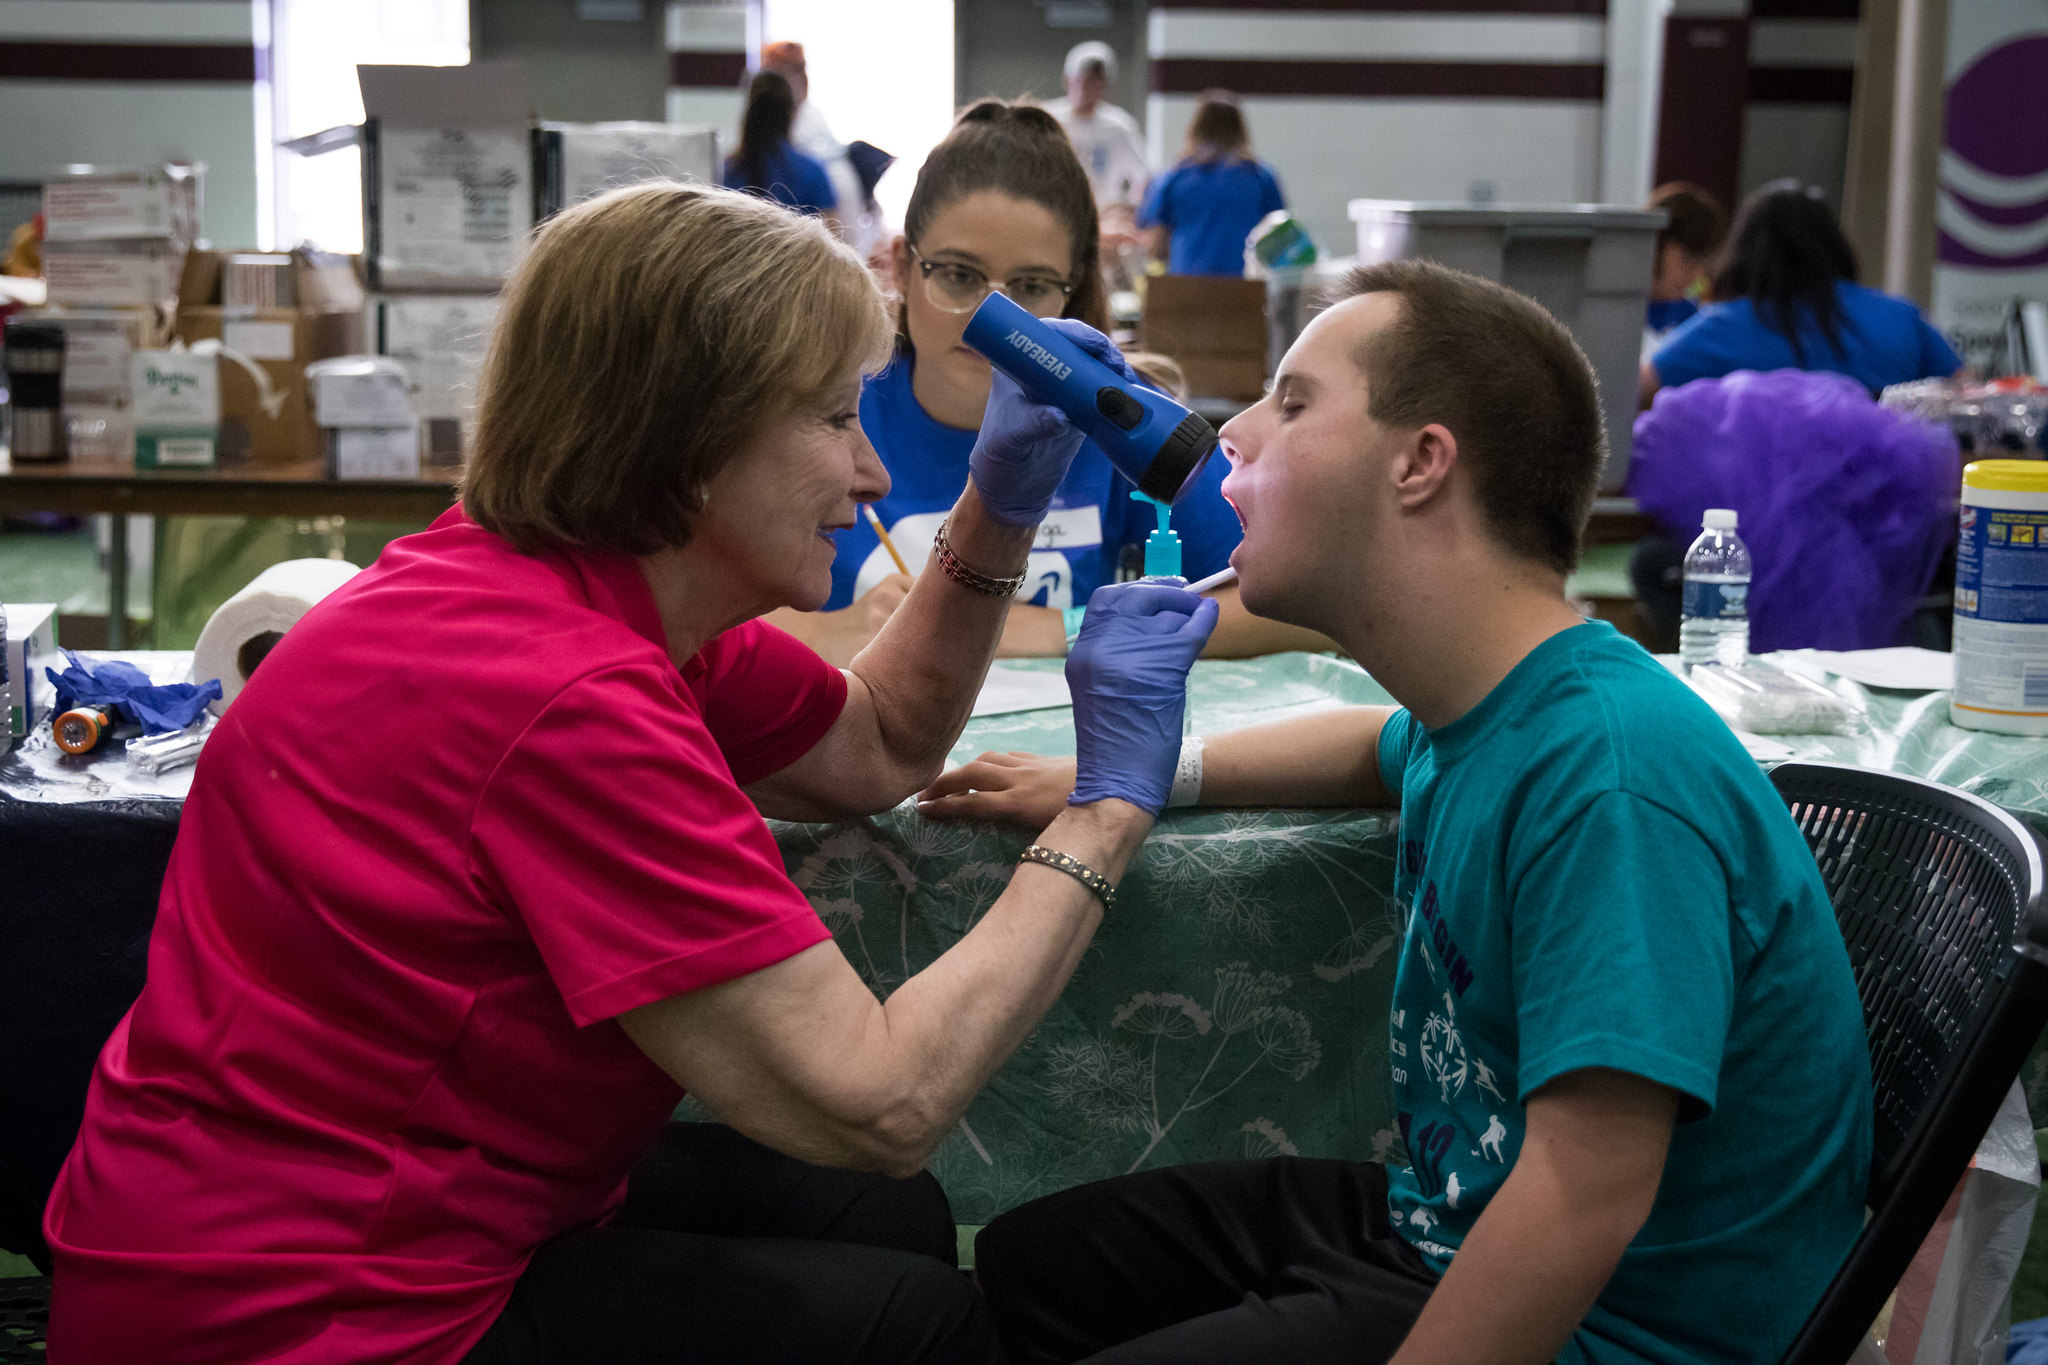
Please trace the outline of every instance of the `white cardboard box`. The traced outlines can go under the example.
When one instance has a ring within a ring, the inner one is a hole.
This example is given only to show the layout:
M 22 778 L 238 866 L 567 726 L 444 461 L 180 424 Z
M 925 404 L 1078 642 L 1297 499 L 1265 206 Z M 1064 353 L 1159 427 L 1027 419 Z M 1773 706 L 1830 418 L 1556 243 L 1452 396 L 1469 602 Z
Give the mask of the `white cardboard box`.
M 718 134 L 713 127 L 623 121 L 581 124 L 548 122 L 534 132 L 537 177 L 536 216 L 542 218 L 614 188 L 652 179 L 677 179 L 709 184 L 718 184 Z
M 129 356 L 134 349 L 160 343 L 168 332 L 155 309 L 82 308 L 37 310 L 23 315 L 23 320 L 61 328 L 66 333 L 62 393 L 65 404 L 127 398 L 130 381 Z
M 49 241 L 44 244 L 44 269 L 49 303 L 56 306 L 125 308 L 167 304 L 176 299 L 185 250 L 176 243 L 159 239 L 110 239 L 87 241 Z
M 523 68 L 516 62 L 475 62 L 459 67 L 358 66 L 357 72 L 367 116 L 363 130 L 365 261 L 371 287 L 388 290 L 494 290 L 525 253 L 532 222 L 533 184 L 530 107 Z
M 5 646 L 6 676 L 5 697 L 8 745 L 0 745 L 0 751 L 47 721 L 55 690 L 41 670 L 53 662 L 58 649 L 56 607 L 54 603 L 19 604 L 7 603 L 4 608 L 7 620 Z
M 187 351 L 137 350 L 131 355 L 131 385 L 137 468 L 178 467 L 211 467 L 216 465 L 221 415 L 218 356 Z
M 420 420 L 424 454 L 457 455 L 466 450 L 475 419 L 476 386 L 501 305 L 498 296 L 388 296 L 372 300 L 370 322 L 378 353 L 400 361 L 407 373 L 413 410 Z
M 357 355 L 318 360 L 306 366 L 306 377 L 316 425 L 326 428 L 413 429 L 415 419 L 405 366 L 385 356 Z
M 116 238 L 172 238 L 188 243 L 198 236 L 199 186 L 203 166 L 160 166 L 145 168 L 88 168 L 56 176 L 44 184 L 42 198 L 47 242 Z
M 400 427 L 372 428 L 366 427 L 330 428 L 327 433 L 332 473 L 337 480 L 368 479 L 410 479 L 418 477 L 420 470 L 420 440 L 416 423 Z

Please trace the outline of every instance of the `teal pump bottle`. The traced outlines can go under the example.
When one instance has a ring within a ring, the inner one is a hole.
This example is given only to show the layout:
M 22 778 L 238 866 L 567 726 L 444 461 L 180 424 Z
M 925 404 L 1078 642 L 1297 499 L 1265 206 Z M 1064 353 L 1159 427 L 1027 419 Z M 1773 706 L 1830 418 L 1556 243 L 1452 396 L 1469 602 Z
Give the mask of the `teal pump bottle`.
M 1148 578 L 1182 577 L 1182 545 L 1180 537 L 1170 527 L 1170 505 L 1137 490 L 1129 495 L 1134 500 L 1154 504 L 1158 525 L 1145 541 L 1144 576 Z

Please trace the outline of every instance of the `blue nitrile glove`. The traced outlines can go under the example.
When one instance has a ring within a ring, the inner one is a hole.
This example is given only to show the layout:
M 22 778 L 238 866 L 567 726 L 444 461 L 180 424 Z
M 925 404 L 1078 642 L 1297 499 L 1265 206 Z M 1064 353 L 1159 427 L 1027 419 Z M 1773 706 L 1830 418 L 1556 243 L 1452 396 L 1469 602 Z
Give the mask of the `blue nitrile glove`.
M 1150 580 L 1107 585 L 1094 592 L 1065 667 L 1075 709 L 1077 773 L 1069 804 L 1083 804 L 1114 796 L 1157 814 L 1166 806 L 1180 752 L 1188 670 L 1215 626 L 1219 609 L 1216 600 L 1187 592 L 1182 580 Z
M 1040 523 L 1085 436 L 1059 409 L 1031 400 L 1013 380 L 996 370 L 983 420 L 970 456 L 970 474 L 984 507 L 998 520 L 1018 527 Z M 1107 337 L 1084 323 L 1068 319 L 1048 319 L 1046 323 L 1130 381 L 1142 383 Z

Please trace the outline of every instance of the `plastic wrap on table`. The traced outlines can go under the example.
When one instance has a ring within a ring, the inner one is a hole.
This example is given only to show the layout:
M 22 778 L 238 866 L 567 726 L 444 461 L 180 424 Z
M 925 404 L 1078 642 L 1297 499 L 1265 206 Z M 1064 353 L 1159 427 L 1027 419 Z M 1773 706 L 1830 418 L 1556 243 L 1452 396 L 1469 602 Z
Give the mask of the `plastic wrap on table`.
M 2048 386 L 2023 378 L 1983 381 L 1935 378 L 1887 387 L 1880 398 L 1883 406 L 1949 427 L 1964 458 L 2048 458 Z
M 1789 648 L 1861 649 L 1898 644 L 1955 528 L 1960 466 L 1954 442 L 1940 426 L 1877 405 L 1856 380 L 1832 373 L 1783 370 L 1735 373 L 1662 390 L 1635 423 L 1628 489 L 1662 533 L 1684 545 L 1695 535 L 1707 507 L 1735 508 L 1756 565 L 1749 601 L 1751 650 L 1758 652 Z

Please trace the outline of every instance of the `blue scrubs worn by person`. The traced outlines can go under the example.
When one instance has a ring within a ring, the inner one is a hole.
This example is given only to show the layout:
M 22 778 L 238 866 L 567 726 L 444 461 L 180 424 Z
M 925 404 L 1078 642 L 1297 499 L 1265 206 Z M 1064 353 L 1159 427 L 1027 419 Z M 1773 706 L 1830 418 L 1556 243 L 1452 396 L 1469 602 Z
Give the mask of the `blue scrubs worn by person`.
M 1713 302 L 1669 335 L 1642 366 L 1641 399 L 1646 408 L 1657 389 L 1744 370 L 1763 371 L 1792 368 L 1847 374 L 1875 393 L 1892 384 L 1952 374 L 1962 366 L 1957 353 L 1909 301 L 1857 284 L 1854 252 L 1817 191 L 1787 179 L 1764 185 L 1746 200 L 1733 227 L 1731 248 L 1713 283 Z
M 1286 206 L 1273 169 L 1253 157 L 1245 120 L 1234 98 L 1223 91 L 1206 92 L 1190 125 L 1184 159 L 1153 182 L 1137 220 L 1141 228 L 1155 230 L 1154 254 L 1167 260 L 1170 274 L 1242 276 L 1246 237 L 1265 215 Z
M 921 168 L 892 257 L 901 301 L 895 355 L 864 387 L 856 417 L 890 473 L 890 488 L 873 506 L 912 573 L 923 571 L 931 540 L 967 470 L 988 401 L 992 367 L 961 341 L 968 317 L 993 288 L 1038 317 L 1083 323 L 1099 332 L 1109 324 L 1099 261 L 1099 220 L 1086 175 L 1058 124 L 1041 108 L 987 100 L 966 111 Z M 998 652 L 1013 656 L 1061 656 L 1077 616 L 1098 586 L 1142 571 L 1142 542 L 1156 523 L 1151 506 L 1131 501 L 1132 487 L 1093 444 L 1083 444 L 1043 520 Z M 778 612 L 773 619 L 833 662 L 851 661 L 890 617 L 910 583 L 864 521 L 832 531 L 839 545 L 832 597 L 820 612 Z M 1213 456 L 1172 510 L 1190 580 L 1223 568 L 1240 536 L 1239 522 L 1218 491 L 1226 466 Z M 1248 615 L 1233 585 L 1216 593 L 1221 615 L 1207 653 L 1222 657 L 1331 646 L 1319 635 Z
M 824 164 L 796 148 L 790 141 L 796 106 L 792 85 L 782 74 L 763 70 L 752 80 L 739 148 L 726 159 L 722 179 L 723 186 L 760 194 L 797 211 L 823 217 L 837 228 L 837 194 Z
M 1384 1065 L 1405 1155 L 1402 1164 L 1287 1156 L 1146 1171 L 1053 1195 L 998 1216 L 977 1239 L 977 1274 L 1012 1365 L 1485 1362 L 1496 1365 L 1746 1365 L 1779 1359 L 1861 1231 L 1873 1120 L 1868 1051 L 1852 972 L 1817 867 L 1774 789 L 1714 712 L 1634 643 L 1579 615 L 1564 593 L 1602 465 L 1601 408 L 1587 360 L 1549 313 L 1501 286 L 1424 261 L 1357 269 L 1283 360 L 1272 394 L 1222 429 L 1246 536 L 1234 557 L 1249 606 L 1329 633 L 1400 702 L 1277 721 L 1184 744 L 1172 799 L 1186 805 L 1399 806 L 1397 966 Z M 1087 795 L 1070 762 L 1000 754 L 950 772 L 921 797 L 926 814 L 1036 821 Z M 1361 1131 L 1331 1141 L 1342 1152 L 1372 1145 Z

